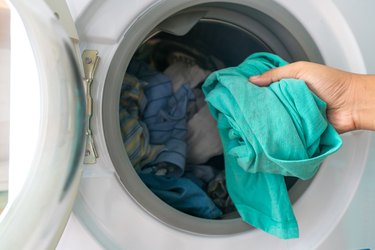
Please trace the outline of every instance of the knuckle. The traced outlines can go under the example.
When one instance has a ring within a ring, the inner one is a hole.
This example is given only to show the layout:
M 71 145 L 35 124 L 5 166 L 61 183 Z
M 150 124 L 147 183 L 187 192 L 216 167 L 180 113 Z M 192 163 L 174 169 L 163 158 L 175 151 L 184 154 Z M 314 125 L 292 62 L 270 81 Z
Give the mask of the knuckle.
M 299 62 L 292 63 L 291 66 L 291 75 L 292 75 L 297 78 L 301 78 L 303 74 L 304 71 L 309 67 L 310 63 L 311 62 L 303 61 L 297 61 Z
M 300 61 L 296 62 L 292 64 L 290 64 L 294 66 L 296 70 L 301 70 L 307 67 L 309 63 L 310 62 L 304 61 Z

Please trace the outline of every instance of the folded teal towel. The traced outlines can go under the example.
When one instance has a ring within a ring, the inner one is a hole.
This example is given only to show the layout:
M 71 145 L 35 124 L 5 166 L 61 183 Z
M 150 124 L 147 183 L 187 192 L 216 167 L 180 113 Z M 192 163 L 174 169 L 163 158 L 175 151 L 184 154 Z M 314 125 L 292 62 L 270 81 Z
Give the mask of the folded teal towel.
M 202 88 L 209 106 L 211 113 L 218 123 L 218 127 L 224 149 L 227 185 L 229 193 L 239 213 L 244 221 L 282 239 L 297 238 L 299 234 L 298 227 L 288 195 L 283 176 L 295 176 L 304 180 L 311 178 L 317 171 L 320 165 L 327 156 L 337 151 L 342 145 L 341 138 L 326 118 L 326 104 L 308 89 L 304 81 L 295 79 L 284 79 L 274 83 L 267 87 L 259 87 L 247 81 L 250 76 L 258 75 L 272 68 L 288 64 L 278 56 L 268 53 L 256 53 L 249 57 L 237 67 L 222 69 L 211 74 L 206 80 Z

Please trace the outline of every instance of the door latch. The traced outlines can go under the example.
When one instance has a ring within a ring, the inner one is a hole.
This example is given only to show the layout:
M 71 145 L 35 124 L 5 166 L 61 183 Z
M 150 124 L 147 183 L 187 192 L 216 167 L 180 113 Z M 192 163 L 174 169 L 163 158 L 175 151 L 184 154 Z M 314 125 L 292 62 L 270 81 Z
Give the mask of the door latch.
M 86 136 L 86 143 L 84 159 L 84 164 L 95 164 L 98 157 L 97 150 L 96 152 L 95 144 L 91 129 L 91 120 L 93 108 L 93 100 L 91 94 L 91 87 L 94 77 L 95 72 L 99 61 L 98 51 L 92 50 L 85 50 L 82 55 L 83 67 L 85 76 L 83 80 L 85 92 L 86 100 L 86 120 L 87 124 L 85 136 Z

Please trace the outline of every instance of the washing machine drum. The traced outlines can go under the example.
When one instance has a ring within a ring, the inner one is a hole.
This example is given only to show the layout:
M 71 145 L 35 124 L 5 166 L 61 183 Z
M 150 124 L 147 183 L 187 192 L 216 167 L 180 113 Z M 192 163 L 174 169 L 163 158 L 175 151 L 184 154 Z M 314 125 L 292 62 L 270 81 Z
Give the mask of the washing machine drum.
M 126 72 L 120 96 L 120 126 L 125 148 L 134 168 L 139 172 L 142 180 L 160 198 L 173 207 L 189 214 L 208 219 L 221 219 L 238 217 L 235 207 L 228 194 L 225 180 L 223 151 L 216 122 L 210 114 L 202 92 L 201 87 L 207 76 L 212 72 L 226 67 L 238 65 L 247 55 L 261 51 L 271 52 L 271 50 L 254 35 L 234 26 L 211 20 L 201 20 L 186 34 L 182 36 L 177 36 L 164 32 L 160 32 L 148 38 L 142 44 L 135 53 Z M 176 101 L 169 107 L 171 98 L 182 98 L 179 88 L 183 89 L 184 83 L 187 88 L 192 89 L 189 103 Z M 174 152 L 180 150 L 169 145 L 177 138 L 183 143 L 180 154 L 186 157 L 179 162 L 175 158 Z M 159 131 L 163 121 L 157 118 L 161 112 L 166 112 L 172 117 L 176 117 L 175 123 L 171 117 L 164 125 L 165 133 Z M 297 177 L 285 177 L 288 190 L 296 183 Z M 155 96 L 167 96 L 162 104 L 160 99 L 149 100 Z M 160 144 L 165 144 L 168 152 L 156 149 Z M 177 163 L 173 167 L 163 162 L 158 164 L 160 158 L 167 162 Z M 175 128 L 187 130 L 176 134 Z M 182 177 L 172 181 L 167 178 L 177 176 Z M 131 110 L 135 108 L 138 113 L 134 116 Z M 158 84 L 166 84 L 167 87 L 157 87 Z M 180 109 L 184 109 L 183 114 L 175 112 Z M 138 123 L 134 126 L 134 119 L 138 119 Z M 199 205 L 193 207 L 189 202 Z M 203 188 L 204 194 L 198 195 Z M 152 170 L 148 167 L 152 161 Z M 209 199 L 214 200 L 218 208 Z M 208 191 L 209 197 L 204 196 Z M 184 168 L 185 173 L 180 172 Z

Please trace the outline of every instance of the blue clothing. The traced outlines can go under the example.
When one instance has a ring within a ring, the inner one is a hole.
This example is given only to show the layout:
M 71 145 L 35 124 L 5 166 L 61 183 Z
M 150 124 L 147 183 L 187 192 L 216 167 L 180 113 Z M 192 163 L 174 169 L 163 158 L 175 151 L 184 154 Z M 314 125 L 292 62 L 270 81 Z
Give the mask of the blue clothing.
M 171 206 L 181 211 L 191 215 L 209 219 L 214 219 L 222 216 L 221 210 L 217 208 L 213 202 L 201 188 L 188 178 L 182 177 L 177 178 L 164 176 L 157 176 L 153 174 L 146 174 L 140 173 L 139 175 L 142 180 L 158 197 Z
M 199 186 L 203 187 L 208 185 L 208 183 L 216 177 L 220 171 L 213 167 L 208 165 L 187 165 L 186 167 L 184 176 L 190 178 L 194 178 L 199 179 L 202 184 Z
M 262 73 L 270 69 L 288 64 L 276 55 L 265 53 L 256 53 L 249 57 L 237 67 L 228 68 L 215 72 L 208 77 L 203 86 L 203 91 L 209 104 L 210 112 L 218 122 L 219 133 L 224 147 L 227 187 L 230 195 L 243 220 L 248 223 L 280 238 L 296 238 L 299 234 L 298 227 L 288 195 L 283 176 L 295 176 L 304 180 L 312 177 L 317 171 L 320 165 L 327 156 L 337 151 L 343 145 L 340 137 L 326 118 L 326 104 L 310 91 L 302 80 L 286 79 L 274 83 L 267 87 L 259 87 L 248 82 L 248 77 Z
M 207 193 L 209 196 L 217 206 L 218 207 L 225 213 L 230 213 L 236 211 L 236 209 L 230 196 L 227 190 L 225 176 L 225 171 L 223 170 L 215 176 L 215 178 L 208 183 L 207 189 Z
M 142 83 L 134 77 L 127 74 L 124 79 L 121 91 L 119 112 L 120 124 L 123 142 L 129 158 L 132 164 L 137 171 L 140 171 L 141 167 L 155 160 L 157 156 L 165 147 L 161 145 L 151 145 L 149 142 L 149 133 L 147 127 L 140 119 L 147 103 L 146 97 L 144 96 Z
M 184 170 L 186 155 L 186 136 L 187 132 L 186 123 L 186 114 L 189 101 L 195 99 L 192 91 L 188 86 L 184 85 L 174 94 L 172 88 L 171 81 L 165 75 L 153 70 L 145 63 L 141 61 L 133 60 L 129 66 L 127 72 L 134 75 L 139 79 L 148 83 L 144 88 L 144 92 L 148 102 L 144 110 L 143 116 L 143 120 L 146 124 L 149 130 L 150 138 L 150 144 L 165 145 L 166 150 L 162 151 L 150 165 L 156 171 L 161 168 L 168 169 L 167 175 L 174 176 L 181 176 Z

